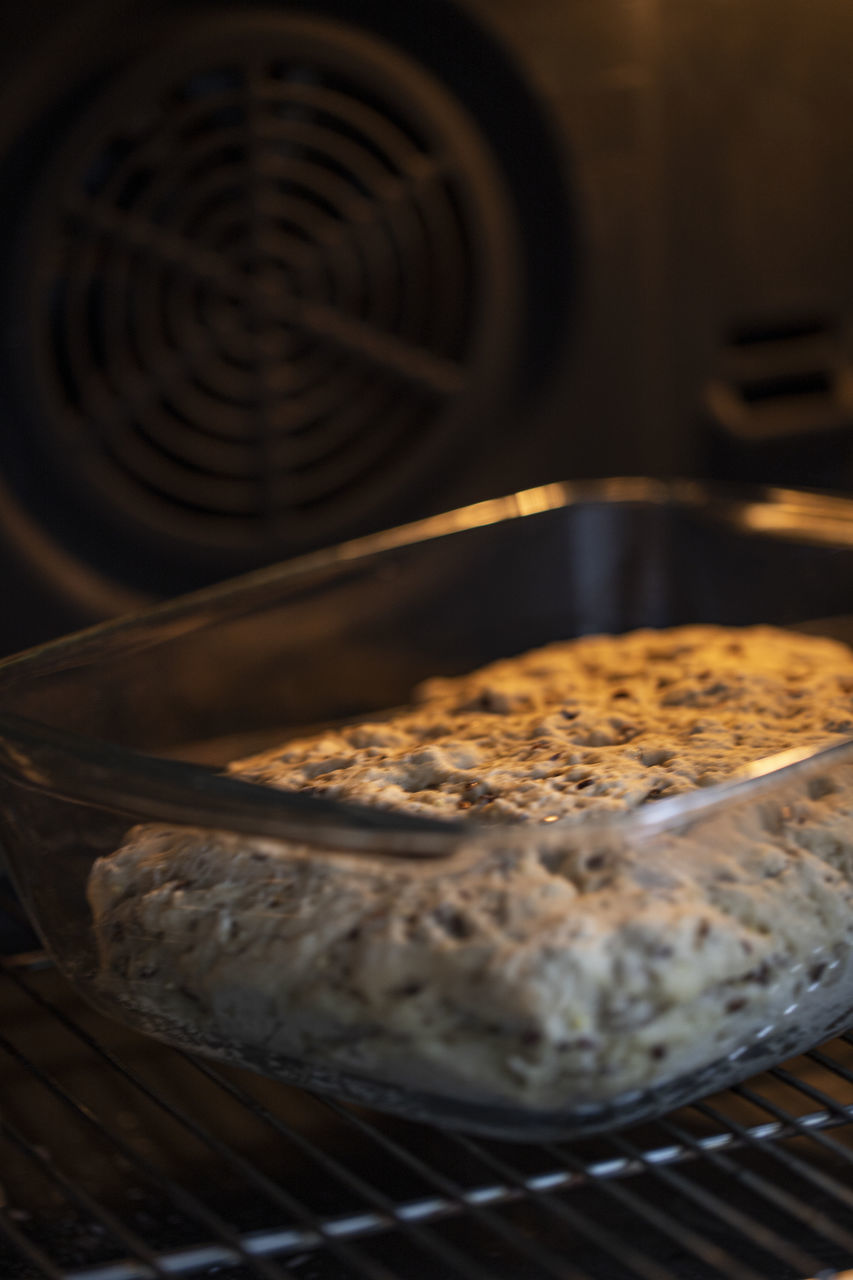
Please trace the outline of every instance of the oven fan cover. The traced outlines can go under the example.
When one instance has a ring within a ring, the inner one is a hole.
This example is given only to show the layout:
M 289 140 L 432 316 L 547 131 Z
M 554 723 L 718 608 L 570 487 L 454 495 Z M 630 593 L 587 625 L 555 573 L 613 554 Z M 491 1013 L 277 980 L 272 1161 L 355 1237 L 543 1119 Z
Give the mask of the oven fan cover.
M 509 185 L 485 132 L 438 75 L 380 35 L 342 20 L 284 10 L 197 13 L 138 57 L 101 75 L 62 137 L 50 144 L 25 207 L 17 256 L 18 332 L 14 371 L 29 430 L 7 438 L 5 477 L 23 476 L 34 509 L 89 562 L 133 587 L 177 590 L 442 505 L 441 474 L 481 451 L 489 423 L 511 399 L 519 374 L 525 249 Z

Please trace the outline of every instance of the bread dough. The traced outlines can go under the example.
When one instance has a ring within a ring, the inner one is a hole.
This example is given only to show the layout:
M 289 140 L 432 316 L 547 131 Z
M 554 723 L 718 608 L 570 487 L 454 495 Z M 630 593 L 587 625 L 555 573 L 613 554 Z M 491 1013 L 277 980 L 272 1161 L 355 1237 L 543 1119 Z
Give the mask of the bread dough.
M 608 835 L 592 819 L 721 781 L 754 759 L 794 746 L 830 743 L 853 732 L 853 652 L 836 642 L 774 629 L 694 626 L 566 642 L 494 664 L 469 676 L 427 681 L 411 708 L 385 719 L 328 731 L 229 766 L 237 775 L 267 784 L 470 822 L 472 836 L 451 859 L 425 861 L 320 851 L 284 842 L 154 824 L 136 827 L 116 853 L 93 864 L 89 886 L 103 990 L 132 1008 L 223 1043 L 245 1046 L 256 1060 L 281 1055 L 448 1097 L 547 1110 L 605 1103 L 707 1066 L 805 1013 L 842 971 L 853 939 L 853 765 L 793 782 L 785 796 L 740 804 L 677 830 L 639 838 L 618 823 Z

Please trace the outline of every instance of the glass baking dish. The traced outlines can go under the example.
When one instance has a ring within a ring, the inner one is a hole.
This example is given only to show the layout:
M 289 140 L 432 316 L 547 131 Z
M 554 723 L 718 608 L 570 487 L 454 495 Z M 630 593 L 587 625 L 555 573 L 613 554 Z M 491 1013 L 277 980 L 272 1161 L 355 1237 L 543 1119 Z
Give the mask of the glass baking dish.
M 853 502 L 789 491 L 714 491 L 697 483 L 630 480 L 551 485 L 476 505 L 309 555 L 43 646 L 0 663 L 0 793 L 3 848 L 18 892 L 58 965 L 97 1007 L 151 1035 L 303 1085 L 409 1116 L 504 1137 L 530 1138 L 590 1132 L 637 1121 L 721 1088 L 826 1038 L 853 1020 L 853 872 L 837 871 L 839 916 L 831 929 L 804 914 L 801 939 L 787 957 L 783 942 L 751 1011 L 738 1009 L 682 1070 L 669 1069 L 658 1046 L 630 1088 L 579 1080 L 555 1097 L 514 1096 L 469 1073 L 435 1072 L 400 1049 L 372 1059 L 353 1031 L 308 1046 L 296 1012 L 255 1036 L 232 1006 L 252 1001 L 252 990 L 232 993 L 229 1012 L 187 1001 L 179 1015 L 166 987 L 139 996 L 104 983 L 86 888 L 93 862 L 119 849 L 136 823 L 155 823 L 234 847 L 299 848 L 302 856 L 367 868 L 375 875 L 453 876 L 467 859 L 517 856 L 526 838 L 521 824 L 503 826 L 409 821 L 398 815 L 285 794 L 219 773 L 225 762 L 311 728 L 372 716 L 406 704 L 416 684 L 429 676 L 457 674 L 561 638 L 686 623 L 773 624 L 853 640 Z M 628 851 L 640 857 L 695 857 L 770 814 L 789 813 L 830 790 L 843 821 L 853 821 L 853 742 L 841 740 L 831 747 L 763 760 L 725 784 L 648 804 L 640 810 L 536 834 L 543 862 Z M 514 1050 L 499 1039 L 489 1052 L 505 1056 Z M 614 1056 L 634 1034 L 627 1025 Z

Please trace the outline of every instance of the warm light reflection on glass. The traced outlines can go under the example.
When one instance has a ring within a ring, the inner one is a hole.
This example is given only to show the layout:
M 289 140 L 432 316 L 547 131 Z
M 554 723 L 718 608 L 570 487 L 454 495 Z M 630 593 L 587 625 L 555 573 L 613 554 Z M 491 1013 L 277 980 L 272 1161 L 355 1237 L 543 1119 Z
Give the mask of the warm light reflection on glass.
M 833 499 L 813 499 L 804 494 L 804 501 L 799 498 L 788 501 L 779 496 L 773 503 L 745 503 L 739 509 L 737 523 L 756 532 L 774 533 L 787 536 L 794 536 L 805 541 L 833 542 L 842 545 L 853 545 L 853 522 L 835 503 Z

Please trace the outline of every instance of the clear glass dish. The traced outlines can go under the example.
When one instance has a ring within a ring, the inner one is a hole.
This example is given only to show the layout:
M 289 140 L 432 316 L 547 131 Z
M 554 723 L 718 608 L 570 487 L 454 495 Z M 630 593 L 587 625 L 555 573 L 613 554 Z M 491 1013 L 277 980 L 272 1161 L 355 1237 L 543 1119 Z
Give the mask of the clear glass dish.
M 409 822 L 397 815 L 332 805 L 222 776 L 220 765 L 304 730 L 405 705 L 414 686 L 429 676 L 462 673 L 499 658 L 575 635 L 692 623 L 772 623 L 847 640 L 853 638 L 853 502 L 785 491 L 715 492 L 695 483 L 615 480 L 544 487 L 450 513 L 311 555 L 40 647 L 0 664 L 0 794 L 3 849 L 20 896 L 59 967 L 103 1011 L 162 1039 L 310 1087 L 417 1118 L 506 1137 L 570 1135 L 637 1121 L 726 1086 L 832 1035 L 853 1018 L 853 872 L 838 871 L 840 918 L 830 931 L 804 915 L 801 944 L 787 966 L 781 942 L 778 963 L 749 1016 L 733 1007 L 730 1025 L 681 1072 L 660 1064 L 636 1086 L 596 1097 L 585 1083 L 544 1105 L 453 1082 L 401 1060 L 362 1066 L 344 1051 L 288 1047 L 288 1027 L 264 1045 L 205 1015 L 177 1017 L 168 999 L 139 1001 L 103 984 L 86 890 L 94 859 L 119 849 L 133 825 L 152 822 L 252 841 L 273 839 L 310 847 L 311 855 L 452 875 L 461 860 L 515 852 L 522 828 Z M 541 858 L 607 856 L 614 851 L 678 859 L 732 839 L 732 833 L 832 790 L 853 825 L 853 741 L 763 761 L 725 784 L 651 803 L 640 810 L 536 835 Z

